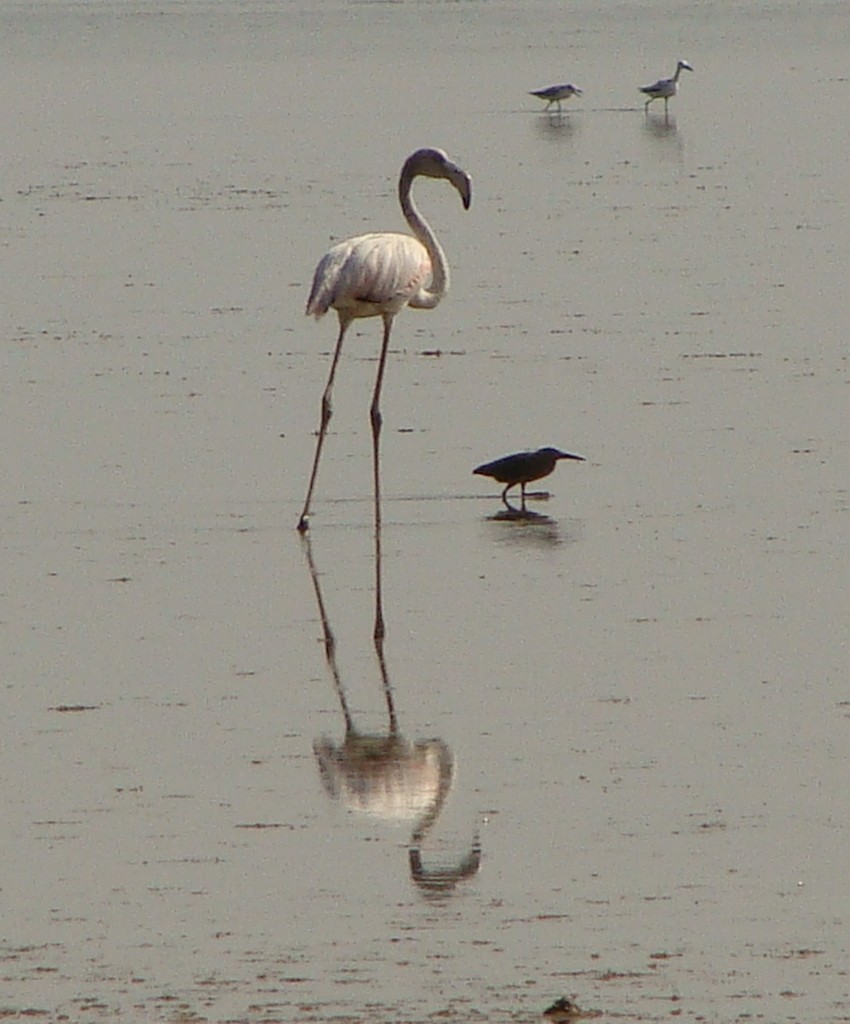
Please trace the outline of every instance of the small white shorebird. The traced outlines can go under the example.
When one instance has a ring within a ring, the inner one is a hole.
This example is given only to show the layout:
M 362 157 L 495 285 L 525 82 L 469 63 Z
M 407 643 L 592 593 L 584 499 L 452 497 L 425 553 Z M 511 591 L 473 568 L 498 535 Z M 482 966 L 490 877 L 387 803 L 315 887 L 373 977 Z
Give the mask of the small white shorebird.
M 577 96 L 582 94 L 582 90 L 571 84 L 560 84 L 529 92 L 532 95 L 548 102 L 544 112 L 549 110 L 552 103 L 557 103 L 558 111 L 561 114 L 561 100 L 568 99 L 573 96 Z
M 664 99 L 666 116 L 669 99 L 678 93 L 678 81 L 682 70 L 694 70 L 687 61 L 679 60 L 677 66 L 675 74 L 671 78 L 661 79 L 650 85 L 643 87 L 639 87 L 640 91 L 649 97 L 645 103 L 645 110 L 648 111 L 649 104 L 656 99 Z

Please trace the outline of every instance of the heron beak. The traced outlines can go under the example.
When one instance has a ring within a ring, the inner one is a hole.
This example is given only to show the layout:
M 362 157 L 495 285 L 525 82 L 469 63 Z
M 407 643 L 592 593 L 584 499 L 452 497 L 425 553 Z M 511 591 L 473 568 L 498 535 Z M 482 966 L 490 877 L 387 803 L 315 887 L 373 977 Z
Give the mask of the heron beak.
M 558 456 L 559 459 L 569 459 L 579 461 L 586 461 L 585 458 L 579 455 L 570 453 L 560 452 Z

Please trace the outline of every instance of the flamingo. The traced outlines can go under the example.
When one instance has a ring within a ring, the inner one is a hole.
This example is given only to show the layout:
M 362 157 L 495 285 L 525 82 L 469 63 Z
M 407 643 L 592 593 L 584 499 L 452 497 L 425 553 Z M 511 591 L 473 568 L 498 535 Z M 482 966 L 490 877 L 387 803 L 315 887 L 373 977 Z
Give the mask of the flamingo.
M 529 92 L 531 95 L 547 101 L 547 105 L 544 112 L 548 111 L 552 103 L 557 103 L 558 113 L 561 114 L 561 100 L 568 99 L 575 95 L 582 95 L 582 90 L 571 84 L 560 84 Z
M 373 639 L 388 717 L 386 731 L 363 733 L 356 725 L 336 658 L 336 641 L 325 604 L 320 576 L 312 552 L 309 532 L 301 535 L 322 627 L 325 656 L 345 724 L 344 740 L 337 743 L 323 736 L 315 741 L 313 747 L 321 779 L 329 796 L 351 810 L 391 823 L 411 822 L 408 856 L 411 877 L 424 893 L 446 895 L 460 882 L 476 875 L 481 863 L 481 842 L 476 829 L 469 851 L 455 864 L 425 865 L 422 847 L 438 819 L 451 790 L 455 774 L 453 752 L 441 738 L 409 740 L 404 737 L 398 723 L 393 692 L 384 654 L 385 631 L 382 604 L 382 555 L 380 522 L 376 520 L 374 534 L 375 592 L 375 621 Z
M 649 97 L 645 103 L 645 111 L 648 111 L 649 105 L 653 100 L 663 98 L 665 103 L 665 116 L 666 118 L 669 99 L 678 93 L 678 81 L 682 70 L 694 70 L 687 61 L 679 60 L 673 77 L 666 79 L 661 79 L 650 85 L 638 89 Z
M 450 275 L 445 255 L 433 231 L 413 202 L 410 189 L 415 178 L 421 176 L 446 180 L 458 191 L 465 209 L 469 208 L 471 200 L 471 177 L 440 149 L 423 148 L 408 157 L 401 170 L 398 191 L 402 212 L 414 236 L 391 232 L 371 233 L 351 238 L 332 247 L 320 261 L 315 271 L 305 314 L 320 318 L 331 308 L 337 312 L 339 331 L 321 404 L 320 428 L 304 506 L 298 525 L 299 532 L 308 531 L 310 506 L 326 430 L 332 414 L 331 398 L 335 373 L 347 329 L 354 319 L 379 316 L 383 319 L 383 337 L 370 411 L 372 431 L 376 523 L 380 520 L 379 487 L 379 437 L 382 419 L 379 404 L 385 365 L 394 317 L 406 306 L 419 309 L 434 309 L 449 289 Z

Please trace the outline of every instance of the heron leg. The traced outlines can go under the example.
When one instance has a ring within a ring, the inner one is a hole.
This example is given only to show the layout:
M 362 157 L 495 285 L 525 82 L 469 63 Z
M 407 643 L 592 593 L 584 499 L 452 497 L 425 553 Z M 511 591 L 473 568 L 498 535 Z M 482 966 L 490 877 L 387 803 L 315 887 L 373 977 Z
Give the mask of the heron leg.
M 523 512 L 526 511 L 526 483 L 521 481 L 521 509 Z
M 299 532 L 306 532 L 309 527 L 309 510 L 317 475 L 318 467 L 328 425 L 332 416 L 332 392 L 335 374 L 342 348 L 343 340 L 351 318 L 343 318 L 340 314 L 340 325 L 338 337 L 326 385 L 322 396 L 320 425 L 318 438 L 304 506 L 298 525 Z

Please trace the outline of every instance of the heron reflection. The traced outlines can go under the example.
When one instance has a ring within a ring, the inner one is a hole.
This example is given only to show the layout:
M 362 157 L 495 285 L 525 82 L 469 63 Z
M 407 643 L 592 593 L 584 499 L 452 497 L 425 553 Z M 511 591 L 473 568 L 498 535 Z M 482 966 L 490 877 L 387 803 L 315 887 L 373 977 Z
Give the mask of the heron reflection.
M 411 878 L 426 896 L 450 893 L 460 881 L 473 877 L 479 871 L 481 855 L 480 840 L 476 832 L 469 850 L 458 862 L 427 864 L 422 849 L 448 798 L 454 776 L 454 758 L 448 745 L 440 738 L 408 740 L 400 731 L 384 650 L 385 626 L 382 606 L 380 516 L 375 517 L 375 614 L 373 640 L 387 717 L 386 732 L 362 733 L 354 722 L 337 662 L 335 638 L 331 627 L 309 536 L 302 537 L 322 627 L 326 661 L 344 721 L 345 733 L 340 742 L 321 736 L 313 745 L 322 783 L 329 796 L 350 810 L 393 824 L 409 824 L 411 831 L 408 850 Z

